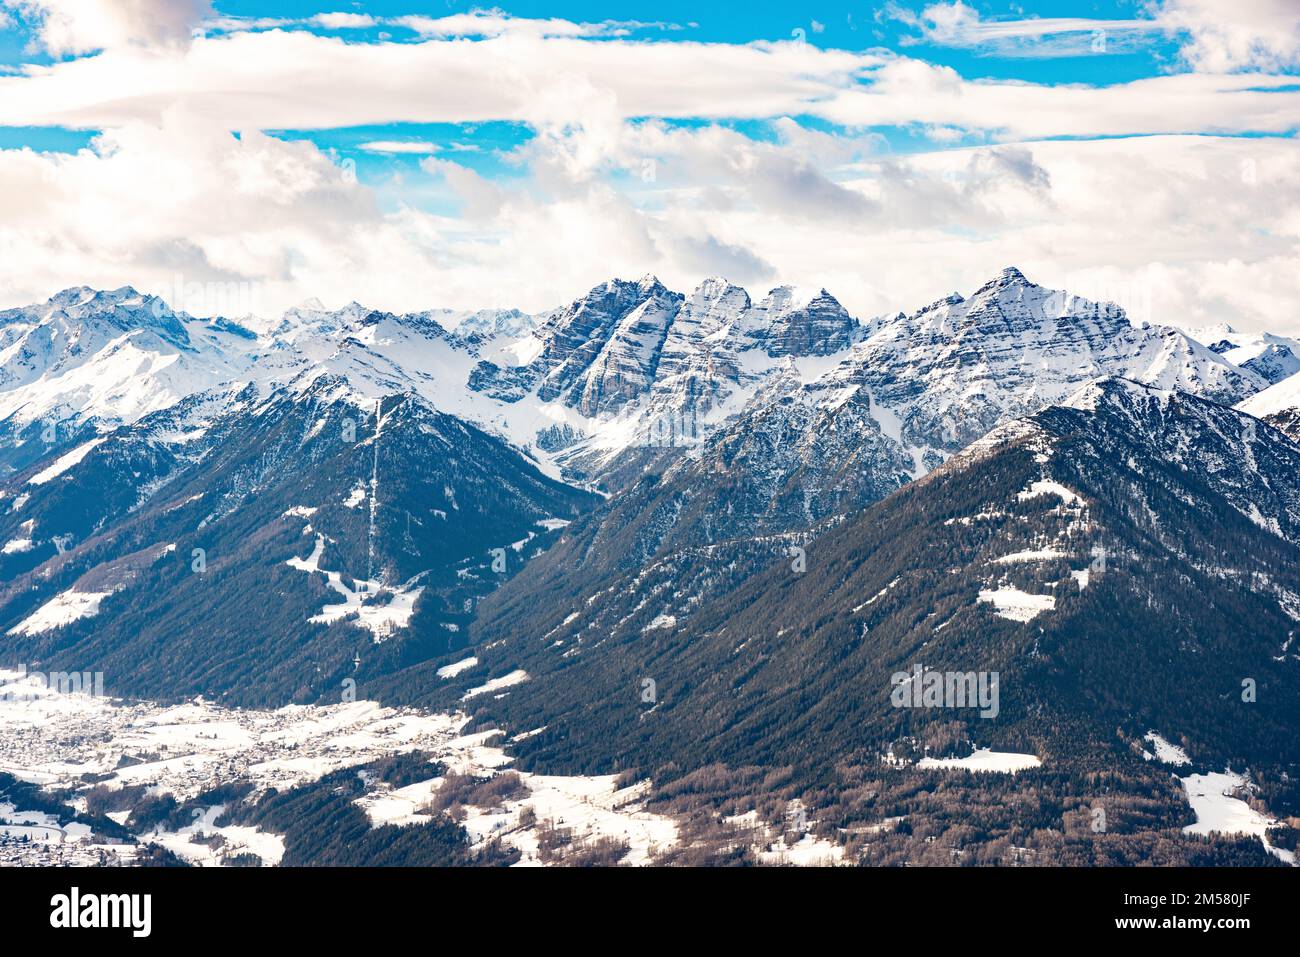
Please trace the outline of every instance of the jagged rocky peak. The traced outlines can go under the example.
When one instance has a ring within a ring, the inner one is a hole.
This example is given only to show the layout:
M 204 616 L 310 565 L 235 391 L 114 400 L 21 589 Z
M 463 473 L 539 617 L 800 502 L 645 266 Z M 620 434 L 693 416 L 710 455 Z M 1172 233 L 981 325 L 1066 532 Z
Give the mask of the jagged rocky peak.
M 1026 321 L 1035 322 L 1043 320 L 1085 316 L 1106 319 L 1116 323 L 1129 324 L 1122 309 L 1113 303 L 1097 303 L 1063 290 L 1053 290 L 1030 281 L 1017 267 L 1009 266 L 984 284 L 965 302 L 967 314 L 999 314 L 1013 324 Z M 957 297 L 956 306 L 964 301 Z
M 991 295 L 1004 297 L 1009 293 L 1017 295 L 1028 289 L 1042 288 L 1030 282 L 1016 266 L 1008 266 L 1003 269 L 995 276 L 986 281 L 972 294 L 971 299 L 987 298 Z
M 679 310 L 670 318 L 654 362 L 651 403 L 659 414 L 670 414 L 692 419 L 704 414 L 726 395 L 741 376 L 737 352 L 737 338 L 751 309 L 751 301 L 745 290 L 721 278 L 704 280 L 682 303 Z
M 271 331 L 272 336 L 291 335 L 296 332 L 305 331 L 322 334 L 333 334 L 358 324 L 375 310 L 354 301 L 339 309 L 329 310 L 317 298 L 312 297 L 299 305 L 286 310 Z
M 458 337 L 465 339 L 490 339 L 498 337 L 512 338 L 522 336 L 535 326 L 535 317 L 514 308 L 488 308 L 465 313 L 456 313 L 449 310 L 430 314 L 433 318 L 445 319 L 444 326 L 450 326 Z
M 555 312 L 539 331 L 543 339 L 563 341 L 567 339 L 591 338 L 594 333 L 611 330 L 617 320 L 644 302 L 658 298 L 682 298 L 677 294 L 669 292 L 656 277 L 648 274 L 638 280 L 630 281 L 615 278 L 596 286 L 567 306 Z
M 182 319 L 187 317 L 177 313 L 160 297 L 143 293 L 128 285 L 111 290 L 98 290 L 85 286 L 71 287 L 56 294 L 32 318 L 37 321 L 69 322 L 83 331 L 98 326 L 111 333 L 144 329 L 152 331 L 174 346 L 185 348 L 191 344 Z
M 1118 375 L 1102 375 L 1089 381 L 1059 403 L 1062 407 L 1093 411 L 1109 406 L 1115 408 L 1132 409 L 1152 404 L 1165 404 L 1173 394 L 1172 390 L 1162 389 L 1140 383 L 1134 380 Z
M 111 290 L 98 290 L 84 286 L 66 289 L 52 296 L 47 304 L 51 310 L 60 310 L 70 316 L 77 317 L 118 313 L 131 314 L 144 313 L 159 316 L 174 316 L 174 312 L 167 303 L 157 296 L 142 293 L 128 285 Z
M 711 277 L 701 282 L 691 294 L 684 300 L 681 311 L 674 324 L 673 337 L 686 339 L 708 337 L 724 331 L 728 325 L 743 320 L 752 305 L 750 297 L 746 290 L 720 277 Z
M 857 324 L 844 307 L 824 288 L 817 291 L 799 290 L 789 286 L 780 286 L 770 292 L 754 310 L 764 316 L 766 328 L 763 338 L 766 351 L 771 356 L 829 355 L 851 346 Z
M 666 330 L 679 309 L 683 297 L 667 289 L 655 276 L 647 275 L 636 281 L 613 279 L 593 288 L 584 296 L 552 314 L 534 333 L 542 347 L 527 366 L 499 370 L 490 363 L 481 364 L 471 376 L 470 387 L 512 401 L 536 386 L 538 396 L 545 402 L 564 396 L 566 403 L 589 415 L 611 410 L 645 389 L 652 378 Z

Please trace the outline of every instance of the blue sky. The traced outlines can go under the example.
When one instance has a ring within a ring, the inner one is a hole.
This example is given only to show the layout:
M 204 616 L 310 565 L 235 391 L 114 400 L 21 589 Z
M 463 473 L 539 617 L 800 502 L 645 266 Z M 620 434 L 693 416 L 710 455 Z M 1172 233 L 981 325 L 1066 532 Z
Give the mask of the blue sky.
M 1296 291 L 1300 188 L 1294 162 L 1300 119 L 1300 5 L 1290 0 L 893 0 L 887 3 L 518 2 L 500 4 L 285 0 L 0 0 L 0 174 L 9 189 L 0 214 L 0 299 L 16 302 L 71 282 L 239 281 L 258 285 L 273 308 L 312 295 L 401 307 L 498 303 L 540 309 L 611 275 L 657 272 L 681 287 L 718 272 L 760 286 L 781 281 L 831 287 L 861 314 L 968 287 L 1013 260 L 1045 279 L 1175 312 L 1193 322 L 1276 323 Z

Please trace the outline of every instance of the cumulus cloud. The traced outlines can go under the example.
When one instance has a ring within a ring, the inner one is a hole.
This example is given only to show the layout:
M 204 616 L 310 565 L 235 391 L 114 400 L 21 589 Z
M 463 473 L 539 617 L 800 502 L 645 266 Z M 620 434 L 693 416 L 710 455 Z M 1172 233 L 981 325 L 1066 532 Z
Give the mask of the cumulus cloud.
M 311 18 L 311 22 L 328 29 L 363 29 L 375 26 L 378 21 L 370 15 L 344 12 L 334 12 L 318 14 Z
M 1281 70 L 1300 66 L 1300 5 L 1292 0 L 1164 0 L 1159 16 L 1167 25 L 1184 33 L 1189 39 L 1181 51 L 1183 57 L 1198 70 L 1217 72 L 1246 69 Z
M 34 301 L 72 283 L 164 289 L 185 282 L 240 282 L 258 290 L 258 309 L 271 313 L 310 296 L 393 309 L 501 306 L 547 309 L 612 276 L 654 272 L 679 289 L 717 273 L 758 287 L 782 281 L 827 287 L 861 316 L 912 307 L 954 290 L 968 290 L 1010 262 L 1042 281 L 1137 305 L 1144 318 L 1292 327 L 1299 284 L 1300 188 L 1292 138 L 1229 137 L 1236 133 L 1293 133 L 1300 124 L 1300 98 L 1293 75 L 1225 72 L 1281 65 L 1284 51 L 1183 27 L 1181 37 L 1204 37 L 1197 70 L 1106 86 L 968 80 L 952 69 L 889 53 L 823 50 L 806 43 L 643 42 L 620 35 L 625 26 L 522 22 L 492 11 L 435 26 L 415 42 L 349 42 L 271 23 L 195 38 L 176 28 L 154 47 L 138 22 L 95 54 L 0 76 L 0 125 L 63 125 L 104 132 L 76 155 L 0 150 L 0 305 Z M 503 159 L 516 167 L 508 178 L 486 179 L 428 140 L 377 136 L 359 148 L 374 155 L 417 155 L 421 163 L 366 185 L 310 141 L 287 142 L 259 132 L 409 123 L 476 123 L 492 119 L 523 124 L 533 135 Z M 927 129 L 936 141 L 988 145 L 892 156 L 874 128 Z M 960 11 L 949 21 L 923 21 L 955 38 L 989 25 Z M 1168 0 L 1164 7 L 1196 13 L 1203 25 L 1212 0 Z M 128 0 L 115 11 L 158 6 L 162 0 Z M 40 0 L 40 10 L 69 9 L 73 0 Z M 333 18 L 337 30 L 362 24 Z
M 379 308 L 516 306 L 538 311 L 568 300 L 605 279 L 653 272 L 680 289 L 718 273 L 755 288 L 786 281 L 827 287 L 862 317 L 916 306 L 954 290 L 968 291 L 1006 264 L 1016 263 L 1037 280 L 1120 301 L 1142 318 L 1198 325 L 1227 320 L 1246 326 L 1293 328 L 1300 281 L 1294 255 L 1300 236 L 1300 178 L 1291 141 L 1198 136 L 989 146 L 899 157 L 799 136 L 789 125 L 774 137 L 749 141 L 723 126 L 683 130 L 652 122 L 626 123 L 598 134 L 599 148 L 564 143 L 584 132 L 557 133 L 539 149 L 520 150 L 521 176 L 495 182 L 442 157 L 424 156 L 422 175 L 461 206 L 455 217 L 387 204 L 309 141 L 286 142 L 253 131 L 234 136 L 178 111 L 161 126 L 135 125 L 107 134 L 76 155 L 0 150 L 0 178 L 11 186 L 0 200 L 0 305 L 36 301 L 73 282 L 165 290 L 194 282 L 240 282 L 256 290 L 256 310 L 270 314 L 313 295 L 335 305 L 356 299 Z M 1250 230 L 1233 230 L 1231 249 L 1224 249 L 1224 223 L 1251 223 Z M 633 174 L 621 188 L 611 184 L 611 169 Z M 553 161 L 546 151 L 586 159 L 572 165 Z

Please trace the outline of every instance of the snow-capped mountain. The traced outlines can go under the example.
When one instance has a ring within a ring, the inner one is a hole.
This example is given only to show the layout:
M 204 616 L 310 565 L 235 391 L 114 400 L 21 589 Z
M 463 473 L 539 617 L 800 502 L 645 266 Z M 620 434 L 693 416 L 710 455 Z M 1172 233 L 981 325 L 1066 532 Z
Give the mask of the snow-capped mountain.
M 755 303 L 746 291 L 721 279 L 709 279 L 688 295 L 671 292 L 653 277 L 604 283 L 567 306 L 537 318 L 513 311 L 382 313 L 356 303 L 332 311 L 310 301 L 269 322 L 193 319 L 127 287 L 107 293 L 71 288 L 43 304 L 0 314 L 0 431 L 5 465 L 13 469 L 199 393 L 254 385 L 263 396 L 281 388 L 302 392 L 320 375 L 334 375 L 362 402 L 404 391 L 415 392 L 442 410 L 485 427 L 574 478 L 599 479 L 628 451 L 696 446 L 737 413 L 788 394 L 827 409 L 862 400 L 881 431 L 901 444 L 920 473 L 998 422 L 1059 398 L 1090 375 L 1112 373 L 1234 402 L 1267 386 L 1265 377 L 1226 360 L 1170 327 L 1132 326 L 1118 309 L 1044 289 L 1009 269 L 966 300 L 954 295 L 916 313 L 857 323 L 830 294 L 779 287 Z
M 79 439 L 172 406 L 189 396 L 250 376 L 257 349 L 256 337 L 230 321 L 204 322 L 172 311 L 163 301 L 126 287 L 107 292 L 81 288 L 66 289 L 43 304 L 0 312 L 4 346 L 0 354 L 0 467 L 17 468 Z
M 470 387 L 511 404 L 546 404 L 567 427 L 567 443 L 551 443 L 557 463 L 575 474 L 600 477 L 630 448 L 697 445 L 731 417 L 780 392 L 831 410 L 853 401 L 867 405 L 866 413 L 913 458 L 917 475 L 1001 421 L 1058 400 L 1092 376 L 1110 373 L 1231 402 L 1266 388 L 1269 381 L 1255 371 L 1239 368 L 1173 327 L 1132 325 L 1120 309 L 1035 285 L 1010 268 L 965 299 L 955 294 L 915 313 L 856 323 L 825 290 L 811 295 L 780 287 L 755 305 L 745 291 L 720 279 L 707 280 L 688 296 L 672 295 L 650 276 L 636 283 L 609 282 L 555 315 L 516 354 L 517 365 L 483 361 L 470 376 Z
M 810 295 L 780 286 L 756 305 L 745 290 L 720 278 L 708 279 L 687 296 L 669 291 L 657 279 L 647 276 L 636 282 L 610 281 L 555 314 L 534 333 L 530 346 L 518 348 L 519 364 L 504 367 L 486 360 L 472 373 L 470 387 L 510 403 L 535 401 L 560 408 L 572 442 L 558 460 L 577 473 L 597 473 L 621 452 L 636 447 L 675 447 L 696 444 L 752 396 L 759 383 L 781 368 L 780 357 L 813 358 L 844 352 L 854 339 L 858 325 L 825 290 Z
M 1225 323 L 1203 329 L 1190 331 L 1192 336 L 1234 364 L 1254 371 L 1273 384 L 1300 372 L 1300 340 L 1267 332 L 1241 333 Z
M 1101 766 L 1149 795 L 1158 770 L 1141 752 L 1152 727 L 1180 735 L 1197 766 L 1245 768 L 1283 786 L 1300 758 L 1290 727 L 1300 700 L 1294 639 L 1300 607 L 1300 446 L 1247 414 L 1187 394 L 1103 376 L 1054 405 L 1000 427 L 936 470 L 866 510 L 802 536 L 798 559 L 781 549 L 745 554 L 761 566 L 736 576 L 730 548 L 678 549 L 662 582 L 657 559 L 616 578 L 537 589 L 544 559 L 486 599 L 471 637 L 489 673 L 525 669 L 531 679 L 504 700 L 483 702 L 475 714 L 497 726 L 543 728 L 518 746 L 524 763 L 590 769 L 625 759 L 650 767 L 671 761 L 683 776 L 708 765 L 794 767 L 793 775 L 835 789 L 834 777 L 859 767 L 873 783 L 887 757 L 905 764 L 963 743 L 1027 756 L 1051 773 Z M 1000 673 L 1000 711 L 993 719 L 951 707 L 907 711 L 891 705 L 891 675 L 920 665 L 939 672 Z M 731 580 L 691 603 L 679 594 L 706 575 Z M 653 708 L 630 690 L 652 676 L 657 693 Z M 1243 699 L 1243 677 L 1272 696 Z
M 1268 386 L 1258 374 L 1238 368 L 1173 327 L 1132 325 L 1120 308 L 1031 284 L 1017 269 L 1009 268 L 965 299 L 956 294 L 911 314 L 885 321 L 837 367 L 808 389 L 839 402 L 866 393 L 898 421 L 898 439 L 918 452 L 954 452 L 1004 420 L 1061 400 L 1087 379 L 1104 374 L 1118 375 L 1161 388 L 1177 389 L 1219 401 L 1237 401 Z
M 80 588 L 69 569 L 98 578 L 94 569 L 181 540 L 183 528 L 146 537 L 140 530 L 191 496 L 224 495 L 221 509 L 176 508 L 197 522 L 238 521 L 253 535 L 261 520 L 248 493 L 272 481 L 275 468 L 293 474 L 315 466 L 322 423 L 347 421 L 361 435 L 380 407 L 413 408 L 482 430 L 496 449 L 445 488 L 461 502 L 473 486 L 533 468 L 552 480 L 589 481 L 620 472 L 611 487 L 627 489 L 582 521 L 605 572 L 695 549 L 769 537 L 760 550 L 885 497 L 999 424 L 1059 401 L 1092 375 L 1112 373 L 1164 387 L 1232 401 L 1258 391 L 1267 383 L 1172 328 L 1131 325 L 1118 308 L 1047 290 L 1009 268 L 966 299 L 955 295 L 916 312 L 858 323 L 827 293 L 779 287 L 758 301 L 725 279 L 710 279 L 686 296 L 653 279 L 612 280 L 539 320 L 506 311 L 386 313 L 354 303 L 334 311 L 309 301 L 272 321 L 198 320 L 128 288 L 105 293 L 71 288 L 41 305 L 4 312 L 0 430 L 7 476 L 0 491 L 1 568 L 7 577 L 37 576 L 10 597 L 24 607 L 59 582 Z M 448 510 L 440 487 L 430 501 L 390 500 L 375 519 Z M 511 509 L 526 515 L 542 493 L 510 478 Z M 285 436 L 272 450 L 247 425 L 275 420 Z M 591 576 L 584 558 L 557 570 L 557 578 Z M 698 601 L 724 582 L 703 582 L 682 600 Z M 420 571 L 393 557 L 396 578 Z M 357 581 L 373 581 L 377 571 L 348 568 Z M 410 469 L 424 454 L 410 441 Z
M 233 396 L 209 394 L 115 430 L 7 482 L 0 497 L 0 618 L 10 648 L 40 659 L 60 655 L 104 661 L 152 695 L 229 694 L 249 700 L 312 698 L 359 668 L 393 670 L 395 662 L 449 647 L 477 598 L 510 575 L 562 526 L 593 505 L 594 496 L 546 477 L 527 459 L 499 439 L 404 392 L 359 408 L 341 379 L 322 373 L 299 393 L 285 388 L 263 398 L 249 385 Z M 255 621 L 247 617 L 250 599 L 260 605 Z
M 652 562 L 671 562 L 683 548 L 744 547 L 733 543 L 802 532 L 833 517 L 869 505 L 928 472 L 988 430 L 1054 402 L 1061 403 L 1090 378 L 1115 371 L 1166 388 L 1229 398 L 1252 393 L 1264 384 L 1173 328 L 1133 326 L 1117 308 L 1046 290 L 1009 269 L 966 299 L 955 295 L 915 313 L 876 320 L 857 343 L 826 358 L 782 356 L 754 382 L 724 380 L 747 400 L 733 416 L 678 455 L 653 464 L 654 481 L 628 481 L 622 494 L 570 532 L 582 544 L 573 555 L 564 548 L 542 558 L 535 574 L 562 591 L 594 587 L 593 568 L 622 571 Z M 677 590 L 684 608 L 697 602 L 720 582 L 711 578 Z M 707 304 L 731 296 L 738 307 L 744 302 L 722 286 L 705 285 L 695 298 Z M 730 312 L 737 326 L 749 314 L 737 307 Z M 741 568 L 757 569 L 752 561 L 737 559 Z M 556 457 L 572 463 L 573 448 Z
M 1241 402 L 1237 407 L 1241 410 L 1269 422 L 1285 432 L 1294 439 L 1300 440 L 1300 376 L 1291 376 Z
M 248 707 L 333 701 L 350 678 L 377 700 L 468 712 L 475 727 L 509 729 L 511 750 L 540 772 L 691 774 L 717 762 L 782 784 L 784 799 L 853 802 L 884 768 L 910 767 L 925 747 L 994 746 L 1057 768 L 1039 781 L 1064 808 L 1085 799 L 1079 783 L 1100 766 L 1138 802 L 1167 784 L 1139 756 L 1151 726 L 1172 730 L 1206 767 L 1250 767 L 1283 782 L 1297 776 L 1288 723 L 1298 704 L 1291 636 L 1300 614 L 1300 447 L 1271 425 L 1294 427 L 1297 376 L 1279 383 L 1170 327 L 1132 324 L 1119 308 L 1046 289 L 1008 268 L 965 298 L 955 294 L 914 312 L 856 321 L 828 292 L 776 288 L 760 298 L 720 278 L 679 294 L 652 277 L 605 282 L 570 304 L 534 317 L 507 310 L 383 312 L 355 303 L 333 311 L 311 301 L 272 319 L 194 319 L 134 290 L 66 290 L 42 305 L 0 313 L 0 619 L 5 659 L 111 672 L 118 692 L 171 699 L 203 694 Z M 888 706 L 889 671 L 923 661 L 1007 675 L 1002 724 L 900 715 Z M 1256 678 L 1268 694 L 1244 722 L 1223 703 L 1239 673 Z M 871 826 L 880 809 L 831 805 L 826 819 Z M 1181 806 L 1167 801 L 1152 815 L 1169 827 Z M 995 821 L 987 833 L 1019 840 Z
M 139 510 L 178 473 L 209 456 L 227 421 L 277 397 L 309 406 L 346 401 L 362 422 L 377 401 L 407 395 L 504 439 L 550 476 L 582 480 L 618 475 L 616 486 L 634 487 L 643 469 L 654 468 L 663 478 L 612 505 L 636 534 L 619 536 L 614 562 L 764 533 L 787 533 L 875 501 L 933 468 L 989 428 L 1062 398 L 1092 375 L 1107 374 L 1233 401 L 1261 390 L 1267 382 L 1170 327 L 1131 325 L 1118 308 L 1047 290 L 1010 268 L 965 299 L 956 294 L 918 311 L 859 324 L 827 293 L 779 287 L 755 303 L 745 290 L 721 279 L 707 280 L 688 296 L 672 292 L 652 277 L 605 283 L 538 322 L 512 311 L 384 313 L 353 303 L 334 311 L 309 301 L 271 322 L 193 319 L 133 290 L 66 289 L 43 304 L 0 314 L 6 348 L 0 356 L 0 451 L 13 479 L 1 494 L 9 503 L 31 502 L 3 562 L 12 572 L 27 569 Z M 61 498 L 65 473 L 83 461 L 101 464 L 102 491 Z M 457 324 L 450 333 L 437 316 Z

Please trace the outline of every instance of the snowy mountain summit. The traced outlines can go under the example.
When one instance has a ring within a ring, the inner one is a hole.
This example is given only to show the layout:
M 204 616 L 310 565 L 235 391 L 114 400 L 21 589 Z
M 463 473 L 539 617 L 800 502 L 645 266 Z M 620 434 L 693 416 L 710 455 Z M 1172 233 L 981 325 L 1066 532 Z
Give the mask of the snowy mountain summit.
M 648 449 L 696 449 L 718 430 L 793 401 L 822 411 L 803 425 L 814 430 L 851 413 L 890 444 L 917 475 L 1001 422 L 1059 400 L 1090 377 L 1109 373 L 1234 404 L 1270 386 L 1270 378 L 1168 326 L 1131 324 L 1120 308 L 1036 285 L 1010 266 L 966 297 L 954 294 L 913 312 L 858 321 L 827 291 L 779 286 L 760 298 L 718 276 L 685 293 L 670 290 L 654 276 L 604 282 L 569 304 L 534 317 L 509 309 L 391 314 L 353 303 L 333 311 L 311 300 L 268 322 L 195 319 L 129 287 L 108 291 L 71 287 L 44 303 L 0 312 L 0 467 L 19 469 L 56 447 L 87 439 L 200 395 L 226 402 L 251 386 L 262 399 L 283 390 L 302 396 L 324 375 L 363 409 L 382 396 L 409 393 L 508 440 L 553 474 L 597 481 L 620 469 L 629 454 Z

